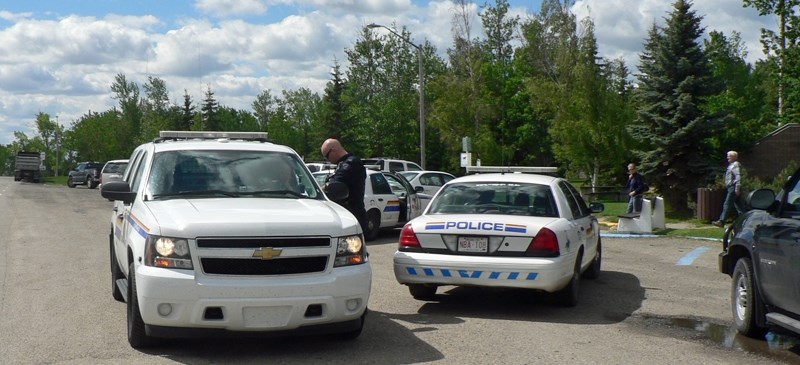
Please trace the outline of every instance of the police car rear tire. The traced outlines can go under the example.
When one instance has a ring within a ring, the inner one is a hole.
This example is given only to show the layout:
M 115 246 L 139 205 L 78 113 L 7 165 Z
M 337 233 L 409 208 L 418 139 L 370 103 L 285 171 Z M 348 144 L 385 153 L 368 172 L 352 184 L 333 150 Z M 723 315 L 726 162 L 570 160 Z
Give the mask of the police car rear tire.
M 135 270 L 134 263 L 130 263 L 128 273 L 128 294 L 127 317 L 128 341 L 132 348 L 144 348 L 152 346 L 156 344 L 155 339 L 146 334 L 145 326 L 140 312 L 140 308 L 138 302 L 135 278 Z
M 592 262 L 585 272 L 583 273 L 583 277 L 587 279 L 597 279 L 599 276 L 601 271 L 602 251 L 602 247 L 599 235 L 597 241 L 597 251 L 595 256 Z
M 367 228 L 365 234 L 365 240 L 371 241 L 377 238 L 380 227 L 381 218 L 379 213 L 374 210 L 370 210 L 367 215 Z
M 412 296 L 413 297 L 418 300 L 432 300 L 435 296 L 437 290 L 437 286 L 433 285 L 419 284 L 408 284 L 409 291 Z
M 582 251 L 578 256 L 575 263 L 572 277 L 568 285 L 564 288 L 556 293 L 558 302 L 561 305 L 565 307 L 573 307 L 577 305 L 578 301 L 579 287 L 581 274 L 580 271 L 580 264 L 582 260 Z

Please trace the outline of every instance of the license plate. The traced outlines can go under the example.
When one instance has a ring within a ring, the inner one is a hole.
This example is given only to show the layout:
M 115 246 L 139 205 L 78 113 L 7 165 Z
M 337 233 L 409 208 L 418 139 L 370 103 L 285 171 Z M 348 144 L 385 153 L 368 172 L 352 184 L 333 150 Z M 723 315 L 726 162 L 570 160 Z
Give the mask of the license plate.
M 488 237 L 459 237 L 457 247 L 459 252 L 467 252 L 484 253 L 488 252 Z

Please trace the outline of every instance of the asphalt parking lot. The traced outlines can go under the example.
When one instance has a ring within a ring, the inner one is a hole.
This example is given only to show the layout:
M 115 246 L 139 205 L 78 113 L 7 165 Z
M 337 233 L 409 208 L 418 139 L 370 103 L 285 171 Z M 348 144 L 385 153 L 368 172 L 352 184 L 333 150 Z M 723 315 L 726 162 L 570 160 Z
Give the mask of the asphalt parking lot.
M 368 245 L 373 274 L 370 314 L 362 336 L 349 342 L 326 337 L 279 339 L 186 339 L 169 341 L 163 346 L 143 351 L 132 350 L 125 338 L 125 305 L 110 298 L 107 243 L 111 203 L 100 197 L 97 190 L 38 184 L 15 183 L 9 178 L 0 178 L 0 307 L 0 356 L 5 363 L 34 364 L 48 363 L 169 364 L 260 363 L 291 364 L 398 364 L 413 363 L 468 364 L 498 363 L 507 364 L 623 364 L 644 363 L 771 364 L 800 363 L 800 348 L 796 337 L 774 332 L 765 340 L 751 340 L 738 335 L 730 326 L 730 278 L 716 271 L 717 242 L 667 237 L 603 237 L 604 251 L 603 270 L 598 280 L 581 282 L 580 303 L 574 308 L 559 307 L 546 294 L 518 290 L 453 287 L 441 288 L 433 301 L 417 301 L 394 279 L 391 256 L 396 249 L 398 230 L 386 231 Z

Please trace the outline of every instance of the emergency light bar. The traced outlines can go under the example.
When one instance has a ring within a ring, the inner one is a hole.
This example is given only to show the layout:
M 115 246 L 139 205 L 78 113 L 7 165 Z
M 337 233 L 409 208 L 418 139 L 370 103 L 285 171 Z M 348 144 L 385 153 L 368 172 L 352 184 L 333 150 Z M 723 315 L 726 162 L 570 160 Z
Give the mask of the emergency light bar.
M 475 173 L 529 173 L 552 174 L 557 173 L 557 167 L 546 167 L 524 166 L 466 166 L 466 174 Z
M 159 131 L 159 138 L 155 141 L 187 139 L 218 139 L 241 140 L 247 140 L 269 142 L 268 135 L 266 132 L 233 132 L 211 131 Z

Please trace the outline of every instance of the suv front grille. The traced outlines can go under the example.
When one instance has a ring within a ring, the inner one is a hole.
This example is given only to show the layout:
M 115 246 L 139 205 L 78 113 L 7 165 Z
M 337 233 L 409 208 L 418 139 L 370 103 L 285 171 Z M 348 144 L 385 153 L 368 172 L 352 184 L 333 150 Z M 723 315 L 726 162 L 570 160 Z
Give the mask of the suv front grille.
M 238 237 L 234 238 L 197 238 L 197 248 L 249 248 L 272 247 L 330 247 L 331 241 L 329 237 L 249 237 L 245 238 Z
M 327 265 L 328 257 L 324 256 L 310 257 L 282 258 L 269 260 L 238 258 L 201 258 L 202 269 L 206 274 L 229 275 L 275 275 L 298 274 L 318 272 L 324 271 Z

